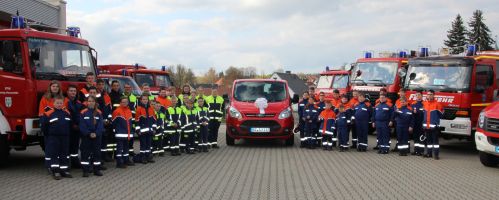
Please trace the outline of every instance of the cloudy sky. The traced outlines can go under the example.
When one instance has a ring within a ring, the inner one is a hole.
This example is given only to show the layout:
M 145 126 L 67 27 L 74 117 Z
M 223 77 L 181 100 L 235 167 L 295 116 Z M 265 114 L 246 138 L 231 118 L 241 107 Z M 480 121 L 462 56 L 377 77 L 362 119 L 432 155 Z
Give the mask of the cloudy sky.
M 68 25 L 76 25 L 82 27 L 82 34 L 99 53 L 99 64 L 119 63 L 124 64 L 140 63 L 152 67 L 159 67 L 163 65 L 183 64 L 193 69 L 196 74 L 203 74 L 210 66 L 222 71 L 230 66 L 245 67 L 251 66 L 268 73 L 278 69 L 290 70 L 294 72 L 319 72 L 326 66 L 337 66 L 353 62 L 367 50 L 371 50 L 375 52 L 417 49 L 422 46 L 428 46 L 435 51 L 441 47 L 452 21 L 458 13 L 468 22 L 474 10 L 481 9 L 492 32 L 493 37 L 499 34 L 499 3 L 495 0 L 421 0 L 417 1 L 393 0 L 388 1 L 362 0 L 229 0 L 68 0 L 67 17 Z

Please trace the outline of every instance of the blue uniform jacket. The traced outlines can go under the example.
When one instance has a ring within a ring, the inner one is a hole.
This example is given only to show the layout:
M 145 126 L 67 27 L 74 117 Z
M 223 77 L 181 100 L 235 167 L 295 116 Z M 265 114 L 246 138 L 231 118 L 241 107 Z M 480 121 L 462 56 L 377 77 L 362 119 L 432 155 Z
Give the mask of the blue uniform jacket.
M 49 110 L 43 114 L 40 120 L 42 126 L 42 130 L 44 134 L 50 135 L 63 136 L 69 136 L 70 132 L 71 116 L 69 112 L 65 109 L 51 109 Z
M 422 101 L 417 101 L 416 103 L 412 104 L 412 107 L 414 115 L 413 115 L 415 127 L 418 126 L 422 126 L 423 121 L 424 117 L 424 110 Z
M 361 122 L 368 122 L 371 120 L 372 116 L 372 109 L 370 105 L 366 104 L 366 102 L 359 102 L 359 103 L 354 109 L 354 114 L 352 118 L 354 120 Z
M 373 118 L 372 122 L 381 121 L 390 121 L 392 117 L 392 113 L 393 111 L 392 107 L 387 104 L 386 103 L 381 103 L 376 106 L 374 111 Z
M 335 123 L 336 126 L 338 131 L 341 129 L 342 130 L 348 128 L 348 127 L 350 124 L 351 123 L 349 114 L 346 112 L 339 112 L 337 115 Z
M 104 131 L 104 124 L 103 122 L 104 120 L 102 116 L 102 112 L 99 110 L 95 110 L 96 114 L 94 116 L 94 109 L 85 109 L 81 111 L 79 128 L 80 130 L 80 135 L 85 137 L 89 137 L 90 133 L 94 133 L 98 136 L 102 135 Z
M 309 121 L 311 120 L 314 125 L 311 126 L 315 126 L 317 121 L 318 121 L 319 112 L 318 112 L 316 107 L 314 106 L 316 105 L 309 104 L 311 105 L 306 105 L 304 108 L 303 117 L 303 121 L 304 119 L 305 123 L 310 123 Z
M 157 128 L 156 119 L 156 113 L 153 108 L 148 105 L 139 104 L 137 108 L 135 116 L 136 120 L 136 125 L 135 129 L 137 133 L 137 134 L 150 133 L 154 132 Z
M 440 103 L 435 100 L 431 101 L 425 101 L 423 104 L 423 109 L 424 107 L 423 113 L 424 117 L 423 122 L 423 127 L 432 129 L 440 126 L 440 120 L 442 117 L 442 107 Z
M 298 104 L 298 115 L 301 122 L 302 120 L 306 104 L 308 104 L 308 99 L 305 99 L 301 101 Z
M 392 119 L 396 121 L 396 123 L 397 127 L 414 127 L 414 117 L 412 109 L 409 109 L 409 107 L 405 106 L 403 107 L 402 107 L 393 112 L 393 117 Z
M 71 116 L 72 124 L 77 125 L 79 124 L 80 118 L 80 113 L 81 111 L 84 107 L 82 103 L 76 98 L 73 100 L 72 100 L 68 98 L 68 111 L 70 112 Z
M 319 114 L 320 113 L 324 110 L 325 110 L 325 102 L 320 102 L 320 101 L 316 103 L 316 106 Z

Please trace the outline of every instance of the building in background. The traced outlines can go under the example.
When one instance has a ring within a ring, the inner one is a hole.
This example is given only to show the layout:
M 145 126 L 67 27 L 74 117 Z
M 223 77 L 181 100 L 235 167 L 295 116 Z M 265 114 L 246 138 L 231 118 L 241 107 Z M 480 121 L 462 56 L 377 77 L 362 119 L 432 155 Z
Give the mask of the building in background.
M 30 27 L 35 28 L 39 30 L 50 32 L 61 33 L 61 34 L 65 33 L 66 27 L 66 1 L 62 0 L 0 0 L 0 29 L 10 28 L 10 25 L 12 17 L 18 11 L 20 16 L 22 16 L 26 18 Z
M 300 97 L 303 92 L 308 91 L 308 88 L 305 81 L 299 78 L 299 76 L 295 74 L 292 74 L 291 71 L 287 71 L 284 73 L 276 72 L 271 75 L 270 79 L 285 80 L 288 82 L 288 91 L 291 97 L 295 94 L 298 94 Z

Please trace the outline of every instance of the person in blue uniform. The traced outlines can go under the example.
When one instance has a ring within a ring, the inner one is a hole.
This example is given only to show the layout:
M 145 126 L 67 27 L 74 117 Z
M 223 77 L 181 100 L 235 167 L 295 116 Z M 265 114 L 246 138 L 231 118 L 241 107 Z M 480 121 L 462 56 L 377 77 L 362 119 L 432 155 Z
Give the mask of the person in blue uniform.
M 407 101 L 405 97 L 401 97 L 399 100 L 400 104 L 396 111 L 393 112 L 393 119 L 396 123 L 397 143 L 398 148 L 400 157 L 401 156 L 406 156 L 409 152 L 409 132 L 412 132 L 414 124 L 412 108 L 407 105 Z
M 423 127 L 426 135 L 427 145 L 427 151 L 424 157 L 434 157 L 435 161 L 440 159 L 439 154 L 439 142 L 440 124 L 440 120 L 443 116 L 441 103 L 436 100 L 434 96 L 435 96 L 435 92 L 433 90 L 429 90 L 427 94 L 427 100 L 423 104 L 423 109 L 424 107 L 423 113 L 424 117 L 423 122 Z
M 298 130 L 300 133 L 300 146 L 301 148 L 305 147 L 306 141 L 305 135 L 305 131 L 304 126 L 305 128 L 305 122 L 303 118 L 306 104 L 308 104 L 309 94 L 308 92 L 304 92 L 302 96 L 302 100 L 298 103 L 298 118 L 299 116 Z
M 79 125 L 81 140 L 80 151 L 81 149 L 81 164 L 83 172 L 83 177 L 88 177 L 91 170 L 95 176 L 102 176 L 101 169 L 101 153 L 100 151 L 102 136 L 105 130 L 104 127 L 104 121 L 102 113 L 96 106 L 96 98 L 90 95 L 87 99 L 87 107 L 81 111 L 79 122 L 80 121 Z
M 156 123 L 156 119 L 155 110 L 151 106 L 149 102 L 149 94 L 143 94 L 140 98 L 140 102 L 137 108 L 135 118 L 136 124 L 135 131 L 139 137 L 140 143 L 140 153 L 137 160 L 143 164 L 154 163 L 154 161 L 151 153 L 152 145 L 152 136 L 154 135 L 155 131 L 154 131 L 157 126 Z
M 151 103 L 151 107 L 153 107 L 155 113 L 154 114 L 156 119 L 155 124 L 154 130 L 153 131 L 154 133 L 152 141 L 152 152 L 153 156 L 158 156 L 163 157 L 164 155 L 163 142 L 163 138 L 165 134 L 164 131 L 164 124 L 166 116 L 165 113 L 166 111 L 157 100 L 152 100 Z
M 349 127 L 351 123 L 351 118 L 347 110 L 345 105 L 340 104 L 337 109 L 336 122 L 335 120 L 337 134 L 338 136 L 339 146 L 340 152 L 343 152 L 349 149 L 348 141 L 349 139 Z
M 200 152 L 208 152 L 208 136 L 209 132 L 208 128 L 209 122 L 208 107 L 205 106 L 205 103 L 203 98 L 199 98 L 197 101 L 197 108 L 196 106 L 198 117 L 199 122 L 198 124 L 199 134 L 199 138 Z
M 195 154 L 195 136 L 197 131 L 198 121 L 197 111 L 193 106 L 194 103 L 193 100 L 186 99 L 184 103 L 186 104 L 182 108 L 182 114 L 180 120 L 182 124 L 182 136 L 180 136 L 184 139 L 180 141 L 185 145 L 185 150 L 187 154 Z
M 412 153 L 413 155 L 422 156 L 424 152 L 425 145 L 423 141 L 422 142 L 423 128 L 423 117 L 424 119 L 423 110 L 424 112 L 423 103 L 423 99 L 422 92 L 417 90 L 416 95 L 416 101 L 412 103 L 412 108 L 414 115 L 414 121 L 413 132 L 414 150 Z
M 169 140 L 170 138 L 170 148 L 171 152 L 170 152 L 172 156 L 177 156 L 181 155 L 180 150 L 179 142 L 180 140 L 181 126 L 182 124 L 180 120 L 180 116 L 182 115 L 182 111 L 181 107 L 177 106 L 177 97 L 174 96 L 171 98 L 172 106 L 167 109 L 167 115 L 166 117 L 167 121 L 165 129 L 166 133 L 170 135 Z
M 389 102 L 388 104 L 386 95 L 382 94 L 379 99 L 380 100 L 379 104 L 375 107 L 372 122 L 373 120 L 373 128 L 376 128 L 377 135 L 379 146 L 378 153 L 383 154 L 388 154 L 390 146 L 390 128 L 389 128 L 392 124 L 391 120 L 393 109 L 392 111 L 392 106 Z
M 324 110 L 320 113 L 319 120 L 320 121 L 319 132 L 322 136 L 322 145 L 324 150 L 328 150 L 331 151 L 333 147 L 333 140 L 335 136 L 336 129 L 335 125 L 336 115 L 333 109 L 332 110 L 332 105 L 330 101 L 326 101 L 325 104 Z
M 64 96 L 54 96 L 54 107 L 50 109 L 42 115 L 40 120 L 41 122 L 43 133 L 46 133 L 46 152 L 47 156 L 52 175 L 55 180 L 59 180 L 63 177 L 72 178 L 72 176 L 69 171 L 69 143 L 71 119 L 71 116 L 68 110 L 64 108 Z
M 306 144 L 308 148 L 313 149 L 316 147 L 317 139 L 317 132 L 316 134 L 317 127 L 316 129 L 319 114 L 316 107 L 314 98 L 310 98 L 309 97 L 308 102 L 305 106 L 303 113 L 303 121 L 305 122 L 304 127 L 305 132 Z
M 80 120 L 80 111 L 84 108 L 82 103 L 77 96 L 78 92 L 75 85 L 69 85 L 67 91 L 67 108 L 71 115 L 71 123 L 70 144 L 70 148 L 69 152 L 70 154 L 70 158 L 71 168 L 79 168 L 81 167 L 79 158 L 77 157 L 79 156 L 78 152 L 80 144 L 79 122 Z
M 356 135 L 358 139 L 357 147 L 357 151 L 363 152 L 367 151 L 368 145 L 368 139 L 369 125 L 372 115 L 372 108 L 370 102 L 366 99 L 364 94 L 359 92 L 358 97 L 358 102 L 355 106 L 353 111 L 354 113 L 352 120 L 356 129 L 355 129 L 357 133 Z
M 123 96 L 120 101 L 120 105 L 113 111 L 112 122 L 113 128 L 115 132 L 115 136 L 117 144 L 116 159 L 116 168 L 125 168 L 129 165 L 134 165 L 129 159 L 129 147 L 128 143 L 133 137 L 132 128 L 132 124 L 133 120 L 132 113 L 129 107 L 128 97 Z

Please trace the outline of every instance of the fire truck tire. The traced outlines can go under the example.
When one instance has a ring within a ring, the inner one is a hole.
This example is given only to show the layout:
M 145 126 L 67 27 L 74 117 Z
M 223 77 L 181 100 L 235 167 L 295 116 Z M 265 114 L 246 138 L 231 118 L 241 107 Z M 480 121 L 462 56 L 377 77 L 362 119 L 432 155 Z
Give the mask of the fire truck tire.
M 285 145 L 288 146 L 293 146 L 294 144 L 294 138 L 295 140 L 294 135 L 291 136 L 293 137 L 291 137 L 286 140 L 285 141 Z
M 228 146 L 232 146 L 235 145 L 235 139 L 229 136 L 229 135 L 226 131 L 226 143 Z
M 479 152 L 480 160 L 483 165 L 489 167 L 496 167 L 499 163 L 499 157 L 483 152 Z
M 6 164 L 8 160 L 8 158 L 10 154 L 10 147 L 8 145 L 7 138 L 5 136 L 7 135 L 0 135 L 0 166 L 2 166 Z

